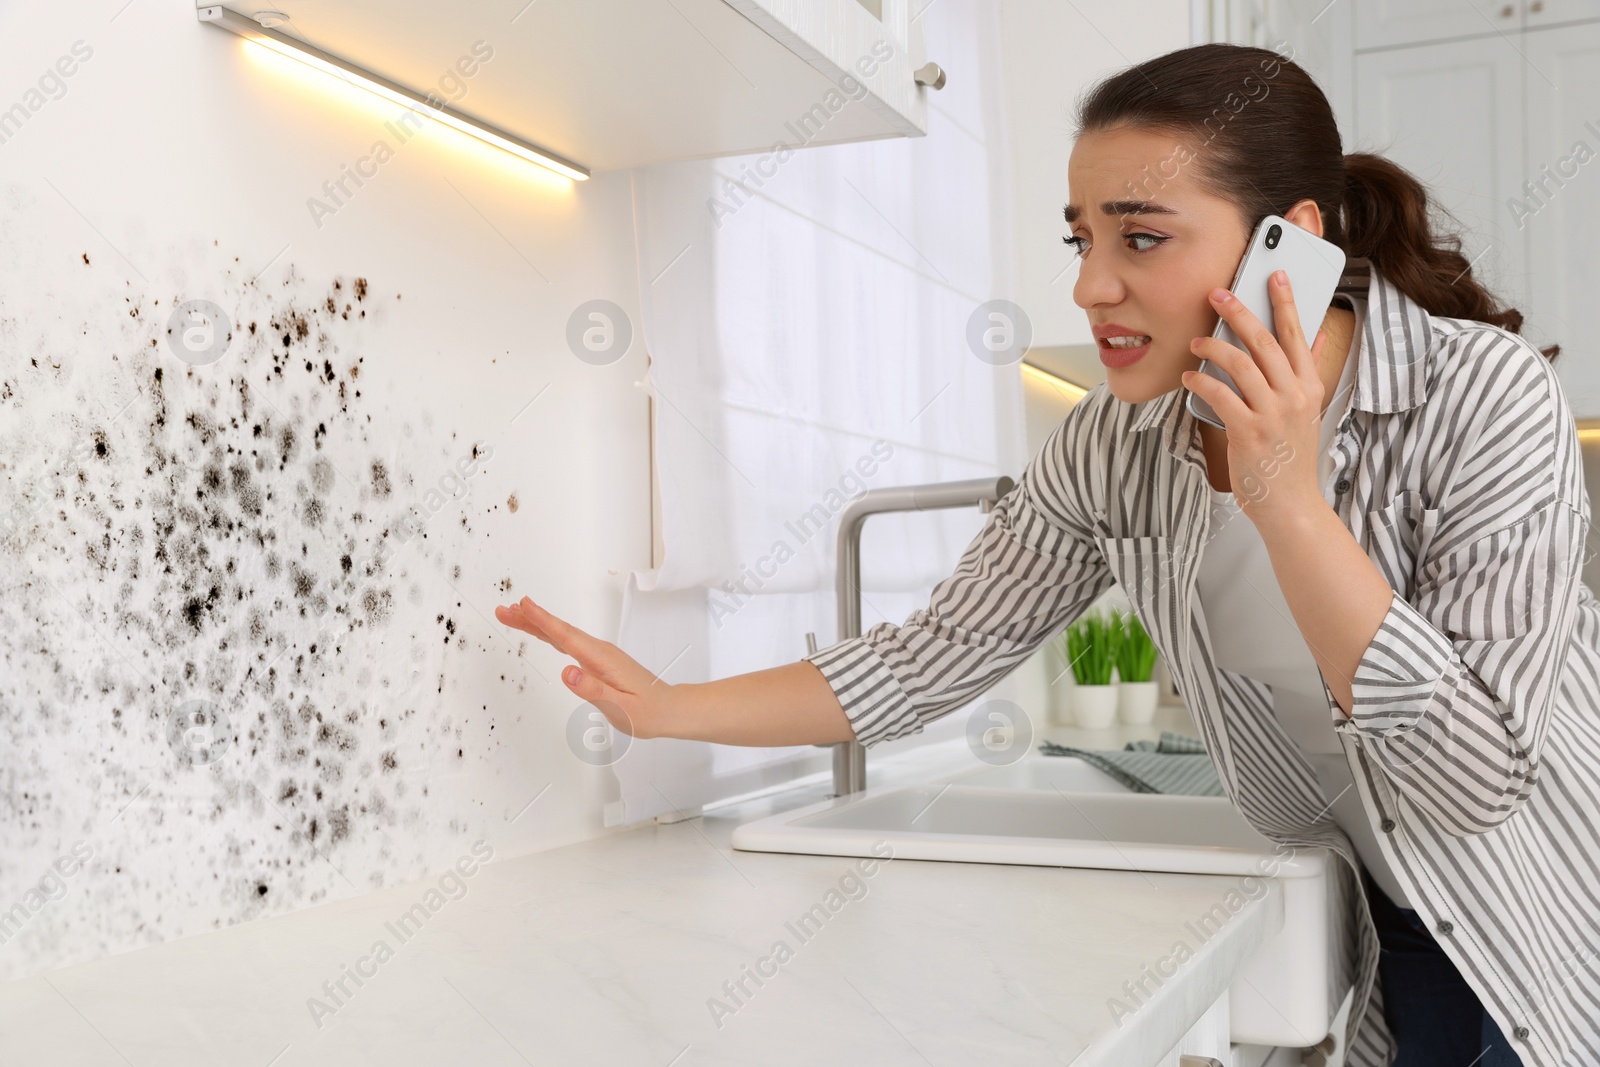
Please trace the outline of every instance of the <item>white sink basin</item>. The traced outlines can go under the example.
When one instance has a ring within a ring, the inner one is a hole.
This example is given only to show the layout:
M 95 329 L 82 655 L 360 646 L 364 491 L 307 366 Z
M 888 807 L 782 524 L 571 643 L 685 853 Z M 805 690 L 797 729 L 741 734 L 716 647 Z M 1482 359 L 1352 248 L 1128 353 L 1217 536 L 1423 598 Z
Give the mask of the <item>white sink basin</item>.
M 1089 763 L 1075 757 L 1053 757 L 1039 756 L 1027 758 L 1006 766 L 984 766 L 975 771 L 964 772 L 949 779 L 956 784 L 1011 790 L 1035 790 L 1068 792 L 1104 792 L 1129 793 L 1134 792 L 1115 778 Z
M 829 800 L 752 822 L 733 830 L 732 845 L 739 850 L 869 857 L 875 843 L 888 842 L 896 859 L 931 860 L 1192 873 L 1226 876 L 1218 906 L 1230 889 L 1254 898 L 1260 891 L 1246 876 L 1277 878 L 1283 891 L 1284 925 L 1230 986 L 1231 1040 L 1242 1043 L 1304 1047 L 1318 1043 L 1327 1033 L 1352 980 L 1339 949 L 1347 937 L 1345 894 L 1352 886 L 1339 859 L 1323 849 L 1280 849 L 1249 826 L 1227 798 L 1133 793 L 1087 763 L 1068 757 L 1042 757 L 962 775 L 953 782 L 888 790 Z

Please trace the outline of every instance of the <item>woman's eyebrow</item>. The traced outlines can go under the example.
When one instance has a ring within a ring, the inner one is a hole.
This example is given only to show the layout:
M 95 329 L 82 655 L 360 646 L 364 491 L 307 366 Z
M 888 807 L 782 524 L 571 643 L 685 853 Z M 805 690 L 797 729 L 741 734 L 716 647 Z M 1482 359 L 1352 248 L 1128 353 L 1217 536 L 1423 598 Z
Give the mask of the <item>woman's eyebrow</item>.
M 1101 205 L 1101 213 L 1112 216 L 1157 214 L 1180 215 L 1176 209 L 1155 202 L 1137 199 L 1110 200 Z M 1069 224 L 1076 222 L 1082 215 L 1082 207 L 1069 203 L 1064 206 L 1064 219 Z

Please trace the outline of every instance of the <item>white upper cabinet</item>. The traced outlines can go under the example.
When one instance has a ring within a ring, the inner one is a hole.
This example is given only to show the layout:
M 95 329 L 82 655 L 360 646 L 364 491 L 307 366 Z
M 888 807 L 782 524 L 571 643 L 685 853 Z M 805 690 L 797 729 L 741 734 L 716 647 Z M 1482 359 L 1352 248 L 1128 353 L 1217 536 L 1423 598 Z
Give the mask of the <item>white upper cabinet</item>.
M 1355 48 L 1360 49 L 1517 31 L 1522 28 L 1522 10 L 1525 0 L 1360 0 L 1356 21 Z
M 1506 34 L 1568 22 L 1600 18 L 1600 0 L 1358 0 L 1355 47 L 1360 50 L 1458 38 Z
M 1600 136 L 1600 21 L 1584 25 L 1531 32 L 1520 42 L 1527 59 L 1525 123 L 1528 157 L 1523 169 L 1525 178 L 1507 202 L 1506 215 L 1527 235 L 1531 276 L 1530 297 L 1521 307 L 1528 319 L 1523 332 L 1538 344 L 1559 343 L 1563 350 L 1555 363 L 1572 409 L 1581 417 L 1600 417 L 1600 304 L 1595 295 L 1600 285 L 1600 197 L 1596 192 L 1597 148 Z
M 1522 56 L 1496 37 L 1459 40 L 1356 55 L 1356 127 L 1358 142 L 1346 150 L 1376 151 L 1407 169 L 1426 185 L 1432 197 L 1464 231 L 1462 253 L 1471 263 L 1474 276 L 1515 306 L 1527 304 L 1527 251 L 1523 232 L 1507 207 L 1526 176 L 1520 146 L 1524 121 Z
M 437 93 L 452 109 L 597 172 L 677 160 L 770 151 L 779 143 L 793 147 L 925 134 L 927 86 L 916 79 L 926 60 L 910 0 L 530 0 L 443 4 L 427 0 L 230 0 L 221 6 L 253 20 L 273 11 L 289 17 L 273 29 L 420 94 Z

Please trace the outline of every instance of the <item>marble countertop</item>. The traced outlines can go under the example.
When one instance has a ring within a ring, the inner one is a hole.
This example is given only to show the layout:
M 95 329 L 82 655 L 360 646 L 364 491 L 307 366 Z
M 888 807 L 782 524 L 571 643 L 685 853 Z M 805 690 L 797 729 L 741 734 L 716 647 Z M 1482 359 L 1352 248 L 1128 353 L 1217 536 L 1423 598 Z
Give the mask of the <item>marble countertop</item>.
M 0 985 L 0 1064 L 96 1065 L 531 1064 L 812 1064 L 834 1060 L 885 1065 L 1053 1063 L 1134 1067 L 1168 1051 L 1283 920 L 1275 889 L 1248 904 L 1206 941 L 1188 925 L 1222 899 L 1233 878 L 886 859 L 863 869 L 855 859 L 732 851 L 728 836 L 739 823 L 824 798 L 828 784 L 812 780 L 785 792 L 729 804 L 682 822 L 639 827 L 543 853 L 482 864 L 464 855 L 456 880 L 435 878 Z M 873 788 L 922 780 L 971 763 L 971 754 L 937 747 L 868 763 Z M 1165 707 L 1156 725 L 1091 732 L 1051 727 L 1045 735 L 1064 743 L 1108 747 L 1184 725 Z M 1179 942 L 1189 951 L 1172 969 Z

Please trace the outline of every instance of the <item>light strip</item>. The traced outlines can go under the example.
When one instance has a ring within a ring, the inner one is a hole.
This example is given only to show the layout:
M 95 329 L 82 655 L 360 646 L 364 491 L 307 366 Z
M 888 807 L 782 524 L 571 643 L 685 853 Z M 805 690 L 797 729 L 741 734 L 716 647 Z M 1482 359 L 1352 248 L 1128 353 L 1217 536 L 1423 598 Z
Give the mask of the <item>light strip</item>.
M 1021 365 L 1024 371 L 1048 380 L 1044 384 L 1077 394 L 1071 398 L 1073 403 L 1080 401 L 1087 395 L 1088 390 L 1084 387 L 1038 367 L 1024 360 Z
M 198 19 L 228 30 L 256 44 L 296 60 L 399 105 L 414 113 L 459 131 L 525 160 L 575 180 L 588 180 L 589 169 L 545 149 L 481 122 L 434 106 L 422 95 L 309 45 L 263 26 L 252 20 L 220 6 L 197 8 Z

